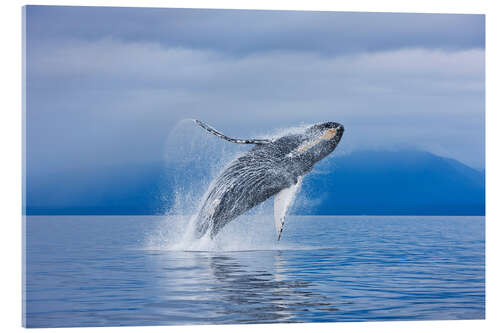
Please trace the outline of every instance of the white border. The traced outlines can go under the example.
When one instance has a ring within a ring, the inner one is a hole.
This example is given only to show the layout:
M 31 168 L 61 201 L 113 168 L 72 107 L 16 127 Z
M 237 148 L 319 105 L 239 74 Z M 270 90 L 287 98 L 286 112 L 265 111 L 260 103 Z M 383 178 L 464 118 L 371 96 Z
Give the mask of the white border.
M 333 329 L 339 331 L 368 330 L 378 332 L 411 332 L 452 330 L 456 332 L 493 331 L 493 327 L 498 327 L 498 286 L 499 281 L 497 260 L 499 231 L 498 197 L 499 179 L 498 148 L 496 144 L 499 140 L 497 128 L 500 123 L 498 119 L 498 64 L 500 57 L 498 46 L 500 27 L 500 17 L 495 1 L 442 1 L 431 0 L 409 1 L 368 0 L 364 1 L 354 0 L 339 2 L 309 0 L 305 1 L 279 1 L 275 0 L 237 1 L 197 1 L 191 0 L 177 1 L 127 0 L 87 1 L 2 1 L 1 17 L 2 51 L 1 63 L 2 67 L 2 86 L 1 157 L 3 155 L 0 204 L 2 208 L 1 233 L 2 256 L 3 260 L 1 288 L 2 302 L 1 312 L 2 316 L 1 326 L 10 332 L 21 330 L 21 175 L 22 164 L 21 153 L 21 131 L 22 127 L 21 108 L 21 6 L 27 4 L 38 5 L 81 5 L 151 7 L 269 9 L 400 12 L 441 13 L 473 13 L 486 14 L 486 30 L 487 52 L 486 59 L 487 115 L 486 134 L 487 216 L 486 220 L 487 232 L 487 321 L 445 321 L 300 324 L 196 326 L 176 326 L 105 328 L 91 328 L 92 331 L 134 331 L 163 332 L 167 329 L 176 332 L 186 332 L 196 330 L 211 332 L 232 332 L 236 329 L 245 332 L 260 330 L 288 331 L 301 330 L 328 331 Z M 70 329 L 57 329 L 56 332 L 63 332 Z M 45 333 L 54 329 L 44 329 Z M 77 329 L 86 331 L 91 329 Z

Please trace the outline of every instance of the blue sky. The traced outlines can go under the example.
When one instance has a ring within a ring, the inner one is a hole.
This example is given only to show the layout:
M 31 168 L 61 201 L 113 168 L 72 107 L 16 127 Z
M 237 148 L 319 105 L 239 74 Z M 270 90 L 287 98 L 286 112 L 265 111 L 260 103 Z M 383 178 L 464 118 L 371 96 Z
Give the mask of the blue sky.
M 345 152 L 363 149 L 393 149 L 401 147 L 413 147 L 456 159 L 475 168 L 484 168 L 484 15 L 473 15 L 211 10 L 29 6 L 27 10 L 27 152 L 28 174 L 33 179 L 85 169 L 95 172 L 117 165 L 146 164 L 165 159 L 165 145 L 170 131 L 182 118 L 199 118 L 232 136 L 245 137 L 303 123 L 334 121 L 343 123 L 347 129 L 340 148 Z

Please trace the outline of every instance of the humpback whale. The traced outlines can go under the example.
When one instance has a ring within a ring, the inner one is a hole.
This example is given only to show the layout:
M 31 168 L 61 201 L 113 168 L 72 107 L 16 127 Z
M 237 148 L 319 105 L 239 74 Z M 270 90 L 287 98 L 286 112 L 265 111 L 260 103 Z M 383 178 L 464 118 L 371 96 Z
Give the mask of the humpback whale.
M 299 190 L 303 176 L 312 170 L 314 164 L 333 152 L 342 137 L 344 130 L 343 125 L 333 122 L 319 123 L 308 127 L 299 133 L 288 134 L 274 139 L 236 139 L 228 137 L 205 123 L 195 119 L 195 123 L 210 133 L 233 143 L 254 145 L 252 149 L 236 159 L 227 166 L 211 185 L 204 197 L 204 201 L 196 217 L 196 236 L 200 238 L 207 234 L 213 239 L 224 226 L 235 218 L 275 195 L 274 204 L 274 220 L 278 238 L 280 240 L 284 224 L 286 212 L 295 194 Z

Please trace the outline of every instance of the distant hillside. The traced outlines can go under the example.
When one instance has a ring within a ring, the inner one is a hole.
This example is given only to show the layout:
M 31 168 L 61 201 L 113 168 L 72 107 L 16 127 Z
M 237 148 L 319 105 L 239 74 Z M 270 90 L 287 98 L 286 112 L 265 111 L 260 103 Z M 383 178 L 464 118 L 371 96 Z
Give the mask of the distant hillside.
M 484 172 L 477 171 L 454 160 L 441 157 L 426 152 L 410 151 L 360 151 L 345 155 L 335 155 L 319 163 L 305 179 L 300 197 L 293 209 L 293 214 L 348 215 L 484 215 L 485 189 Z M 27 214 L 114 214 L 118 215 L 137 214 L 162 214 L 173 202 L 172 190 L 175 184 L 186 186 L 194 179 L 207 176 L 206 170 L 198 165 L 196 169 L 184 170 L 166 168 L 162 162 L 146 165 L 117 166 L 103 170 L 76 170 L 70 174 L 45 175 L 41 177 L 32 177 L 28 173 L 27 202 Z M 68 188 L 67 183 L 74 184 Z
M 318 164 L 314 172 L 309 175 L 303 186 L 303 193 L 312 204 L 299 205 L 295 210 L 296 214 L 347 215 L 353 214 L 372 215 L 485 215 L 485 180 L 484 173 L 471 168 L 455 160 L 437 156 L 427 152 L 411 151 L 384 152 L 374 151 L 359 151 L 347 155 L 333 157 Z
M 163 161 L 146 165 L 120 165 L 105 167 L 99 169 L 87 168 L 75 169 L 72 173 L 60 174 L 50 174 L 34 177 L 27 173 L 27 214 L 40 215 L 146 215 L 163 213 L 164 194 L 169 192 L 168 186 L 165 182 L 165 167 Z

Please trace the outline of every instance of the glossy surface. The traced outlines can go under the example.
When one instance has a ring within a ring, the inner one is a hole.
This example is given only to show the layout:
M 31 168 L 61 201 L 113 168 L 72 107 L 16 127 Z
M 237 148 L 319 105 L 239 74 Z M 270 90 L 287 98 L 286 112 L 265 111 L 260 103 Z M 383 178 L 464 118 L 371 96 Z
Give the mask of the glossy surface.
M 173 250 L 174 236 L 186 220 L 154 216 L 27 216 L 26 323 L 28 327 L 151 325 L 338 321 L 477 319 L 485 317 L 484 271 L 484 217 L 413 217 L 323 216 L 291 217 L 287 221 L 281 242 L 276 242 L 272 216 L 251 216 L 251 220 L 229 225 L 211 251 Z

